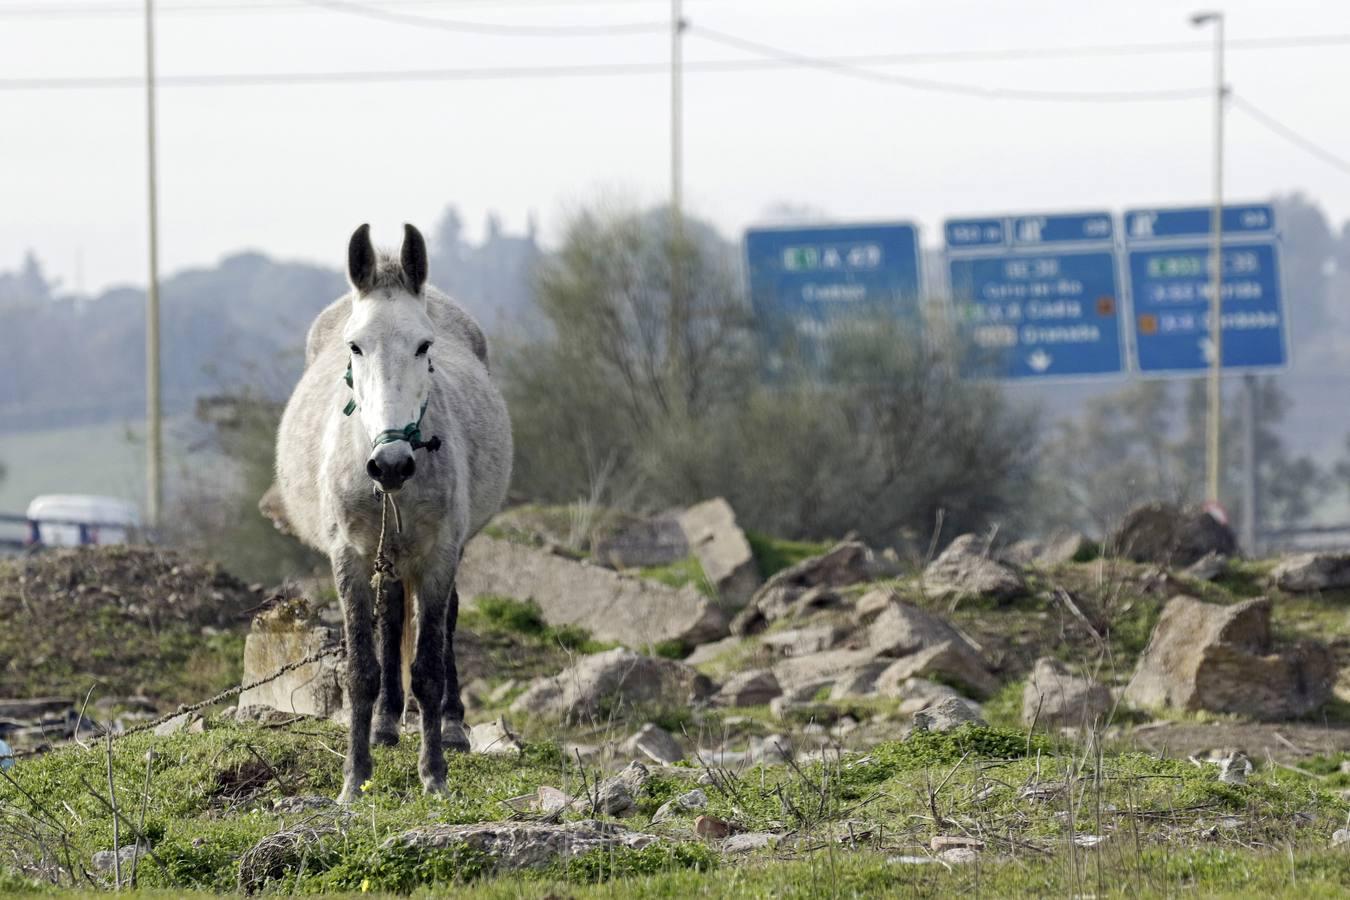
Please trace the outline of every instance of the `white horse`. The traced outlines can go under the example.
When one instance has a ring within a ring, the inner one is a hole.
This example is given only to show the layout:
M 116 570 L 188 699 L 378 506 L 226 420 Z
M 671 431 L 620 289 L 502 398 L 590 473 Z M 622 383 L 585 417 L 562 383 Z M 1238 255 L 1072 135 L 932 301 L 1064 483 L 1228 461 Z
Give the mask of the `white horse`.
M 370 744 L 396 744 L 408 685 L 421 713 L 419 775 L 426 793 L 446 791 L 444 748 L 468 750 L 453 647 L 458 608 L 455 580 L 464 545 L 498 510 L 507 492 L 513 451 L 510 424 L 504 401 L 490 378 L 484 334 L 468 313 L 427 283 L 426 245 L 417 229 L 407 224 L 400 259 L 373 249 L 367 224 L 360 226 L 349 241 L 348 268 L 352 290 L 318 315 L 307 336 L 306 368 L 281 418 L 276 455 L 279 493 L 289 525 L 299 538 L 330 557 L 344 613 L 350 727 L 341 800 L 351 801 L 372 774 Z M 382 532 L 383 548 L 397 575 L 386 579 L 381 609 L 371 583 Z M 396 500 L 396 513 L 381 525 L 386 498 Z

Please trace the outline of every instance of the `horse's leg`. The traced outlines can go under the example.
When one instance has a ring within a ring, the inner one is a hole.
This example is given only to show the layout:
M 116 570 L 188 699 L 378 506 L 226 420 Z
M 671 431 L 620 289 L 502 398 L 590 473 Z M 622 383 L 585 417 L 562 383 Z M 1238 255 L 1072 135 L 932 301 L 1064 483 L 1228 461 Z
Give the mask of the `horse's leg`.
M 382 597 L 375 598 L 379 606 L 377 617 L 379 632 L 378 646 L 380 674 L 379 693 L 375 708 L 372 744 L 378 746 L 394 746 L 398 744 L 405 698 L 403 689 L 401 665 L 401 647 L 404 622 L 404 586 L 401 581 L 391 580 L 385 583 Z
M 454 585 L 456 554 L 447 557 L 424 574 L 416 592 L 417 629 L 412 667 L 412 691 L 418 702 L 421 732 L 419 775 L 426 793 L 445 793 L 446 764 L 442 744 L 441 711 L 444 699 L 447 604 Z
M 370 587 L 371 569 L 354 549 L 347 547 L 333 554 L 332 561 L 336 585 L 342 602 L 347 653 L 347 688 L 350 719 L 347 751 L 344 767 L 344 784 L 339 800 L 347 804 L 359 797 L 361 788 L 372 776 L 372 763 L 369 745 L 373 707 L 379 688 L 379 668 L 374 639 L 373 592 Z
M 470 744 L 464 725 L 464 710 L 458 677 L 454 646 L 454 638 L 457 626 L 459 603 L 457 588 L 452 587 L 447 608 L 447 624 L 445 646 L 445 688 L 442 709 L 442 730 L 445 749 L 452 752 L 469 752 Z

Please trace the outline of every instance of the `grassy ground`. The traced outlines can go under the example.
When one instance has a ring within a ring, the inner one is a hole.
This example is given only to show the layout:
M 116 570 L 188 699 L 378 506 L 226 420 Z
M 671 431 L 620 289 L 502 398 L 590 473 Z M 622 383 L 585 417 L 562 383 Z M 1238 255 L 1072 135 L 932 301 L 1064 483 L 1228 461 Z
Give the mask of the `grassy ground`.
M 1138 753 L 1104 754 L 1085 746 L 1057 746 L 1014 730 L 972 728 L 881 744 L 867 753 L 796 766 L 776 765 L 716 773 L 707 812 L 748 829 L 780 834 L 778 846 L 735 857 L 693 834 L 692 814 L 652 827 L 648 816 L 665 800 L 692 787 L 701 770 L 666 768 L 648 782 L 639 800 L 642 812 L 624 824 L 664 836 L 657 848 L 584 857 L 529 874 L 495 874 L 489 861 L 456 847 L 410 855 L 383 846 L 389 836 L 430 823 L 465 823 L 522 817 L 503 802 L 549 784 L 579 794 L 585 775 L 552 744 L 531 743 L 521 755 L 451 757 L 449 798 L 421 797 L 415 774 L 415 739 L 376 753 L 376 774 L 365 796 L 346 813 L 329 807 L 286 815 L 272 806 L 282 796 L 335 796 L 340 780 L 342 730 L 333 724 L 307 722 L 280 729 L 220 722 L 201 735 L 129 738 L 113 745 L 110 766 L 123 821 L 120 839 L 128 844 L 142 813 L 155 852 L 138 863 L 138 884 L 171 893 L 236 891 L 242 854 L 265 836 L 303 824 L 334 829 L 299 858 L 280 868 L 268 889 L 280 892 L 455 892 L 472 897 L 695 896 L 796 896 L 1043 895 L 1165 896 L 1193 890 L 1205 896 L 1269 894 L 1336 897 L 1350 888 L 1350 852 L 1328 846 L 1332 831 L 1346 826 L 1350 806 L 1329 783 L 1275 766 L 1256 772 L 1246 786 L 1221 784 L 1215 769 Z M 106 876 L 84 872 L 94 851 L 113 846 L 106 750 L 96 745 L 22 761 L 0 785 L 0 887 L 9 892 L 51 885 L 103 887 Z M 973 863 L 936 862 L 928 846 L 936 835 L 976 838 L 985 846 Z M 1339 758 L 1318 761 L 1323 769 L 1339 768 Z M 153 748 L 148 784 L 146 755 Z

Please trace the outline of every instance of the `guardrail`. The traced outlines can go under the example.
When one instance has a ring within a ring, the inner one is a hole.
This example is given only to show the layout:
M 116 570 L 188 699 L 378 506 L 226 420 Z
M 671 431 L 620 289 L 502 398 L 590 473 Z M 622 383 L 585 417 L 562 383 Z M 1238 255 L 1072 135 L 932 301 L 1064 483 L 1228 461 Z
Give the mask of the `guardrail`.
M 0 525 L 19 525 L 26 529 L 27 533 L 23 539 L 7 538 L 0 535 L 0 546 L 27 548 L 42 546 L 41 533 L 41 525 L 78 528 L 78 541 L 80 545 L 96 544 L 99 529 L 116 529 L 128 533 L 138 531 L 139 527 L 123 522 L 110 522 L 41 517 L 31 518 L 25 515 L 20 515 L 0 513 Z

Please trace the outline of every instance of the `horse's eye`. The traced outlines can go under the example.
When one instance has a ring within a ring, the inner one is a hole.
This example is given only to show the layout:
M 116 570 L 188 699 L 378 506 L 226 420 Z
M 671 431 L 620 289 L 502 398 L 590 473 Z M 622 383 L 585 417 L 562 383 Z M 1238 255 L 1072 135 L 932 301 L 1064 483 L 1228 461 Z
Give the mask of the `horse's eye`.
M 349 348 L 352 354 L 358 356 L 362 355 L 362 351 L 358 345 L 354 343 L 349 344 Z
M 416 353 L 416 357 L 422 357 L 428 352 L 431 345 L 431 341 L 423 341 L 418 347 Z

